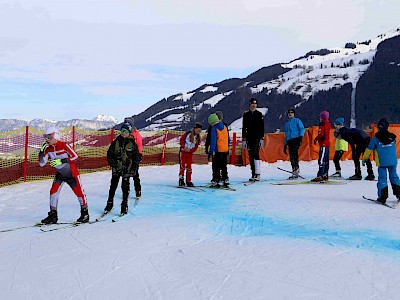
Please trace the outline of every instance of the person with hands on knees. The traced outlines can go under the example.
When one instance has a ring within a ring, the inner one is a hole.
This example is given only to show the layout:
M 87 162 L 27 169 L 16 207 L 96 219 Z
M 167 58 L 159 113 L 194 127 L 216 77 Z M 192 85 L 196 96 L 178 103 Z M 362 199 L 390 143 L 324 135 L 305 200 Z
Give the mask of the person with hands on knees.
M 128 213 L 128 204 L 130 189 L 130 177 L 134 177 L 138 171 L 141 156 L 134 138 L 131 134 L 132 130 L 132 126 L 128 123 L 124 123 L 121 128 L 121 134 L 117 136 L 110 146 L 107 152 L 107 159 L 109 164 L 112 169 L 112 175 L 107 203 L 103 213 L 105 214 L 109 213 L 113 207 L 115 193 L 119 182 L 120 177 L 122 177 L 121 190 L 122 188 L 121 216 Z
M 227 168 L 227 158 L 229 150 L 230 139 L 227 127 L 221 122 L 216 114 L 211 114 L 208 118 L 208 122 L 212 127 L 210 133 L 211 134 L 210 141 L 210 152 L 213 155 L 212 160 L 212 168 L 213 178 L 210 184 L 215 187 L 219 187 L 221 182 L 225 187 L 229 186 L 229 180 Z
M 284 153 L 287 154 L 287 150 L 289 147 L 289 158 L 291 163 L 292 171 L 293 175 L 288 178 L 289 180 L 298 179 L 300 171 L 299 166 L 299 157 L 298 152 L 300 147 L 302 143 L 302 139 L 304 135 L 304 126 L 301 120 L 295 117 L 295 108 L 290 108 L 287 112 L 288 116 L 288 120 L 285 124 L 284 129 L 285 136 L 284 147 Z
M 249 100 L 249 109 L 243 114 L 242 133 L 242 139 L 243 147 L 248 149 L 251 171 L 251 176 L 250 181 L 260 181 L 260 158 L 259 154 L 260 148 L 264 147 L 264 123 L 263 114 L 257 110 L 257 101 L 254 97 Z
M 398 161 L 396 147 L 396 135 L 388 131 L 389 123 L 387 117 L 382 117 L 377 124 L 378 131 L 369 144 L 363 155 L 363 161 L 369 161 L 370 154 L 374 151 L 375 162 L 378 167 L 378 176 L 377 191 L 378 197 L 377 201 L 383 204 L 385 204 L 388 197 L 388 192 L 387 173 L 388 173 L 393 192 L 397 199 L 398 204 L 400 201 L 400 180 L 396 170 Z
M 193 128 L 189 131 L 182 135 L 180 139 L 180 143 L 179 160 L 180 164 L 179 177 L 179 186 L 185 186 L 185 178 L 184 180 L 185 171 L 186 169 L 186 186 L 193 187 L 194 185 L 192 182 L 192 170 L 193 154 L 198 148 L 200 144 L 201 140 L 200 134 L 202 130 L 202 124 L 196 122 Z
M 320 114 L 320 121 L 319 125 L 318 134 L 314 140 L 314 144 L 319 143 L 319 156 L 318 161 L 319 169 L 317 175 L 318 176 L 310 181 L 315 182 L 328 181 L 329 161 L 330 139 L 330 133 L 331 125 L 329 121 L 329 111 L 322 111 Z
M 55 168 L 56 172 L 50 192 L 50 210 L 47 217 L 40 222 L 43 224 L 54 224 L 58 222 L 58 215 L 57 208 L 61 189 L 64 183 L 68 184 L 77 197 L 80 204 L 80 210 L 81 214 L 76 223 L 85 223 L 89 222 L 89 216 L 86 196 L 81 184 L 79 172 L 74 162 L 79 158 L 77 154 L 67 143 L 60 141 L 60 133 L 57 127 L 50 127 L 46 129 L 44 136 L 45 141 L 43 142 L 39 152 L 39 164 L 42 168 L 49 161 L 51 167 Z

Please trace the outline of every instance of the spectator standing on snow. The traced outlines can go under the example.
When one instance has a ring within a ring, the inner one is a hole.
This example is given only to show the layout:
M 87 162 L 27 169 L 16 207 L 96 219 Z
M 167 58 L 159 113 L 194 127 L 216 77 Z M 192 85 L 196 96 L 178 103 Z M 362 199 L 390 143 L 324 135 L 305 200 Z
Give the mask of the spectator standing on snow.
M 77 197 L 80 204 L 81 211 L 81 215 L 76 222 L 81 223 L 85 223 L 89 222 L 89 216 L 86 196 L 81 184 L 79 172 L 75 164 L 75 162 L 78 157 L 77 153 L 66 143 L 59 140 L 60 138 L 60 134 L 58 128 L 54 127 L 49 127 L 43 135 L 45 139 L 40 149 L 39 156 L 39 163 L 40 167 L 45 166 L 50 159 L 50 165 L 55 168 L 56 173 L 50 192 L 50 211 L 47 217 L 40 222 L 44 224 L 54 224 L 58 222 L 58 217 L 57 208 L 61 189 L 64 183 L 67 183 L 71 188 Z
M 288 116 L 288 120 L 284 127 L 285 138 L 284 145 L 284 153 L 287 154 L 287 148 L 289 148 L 289 158 L 291 163 L 293 175 L 287 179 L 298 179 L 300 171 L 299 166 L 299 157 L 298 152 L 300 147 L 302 143 L 302 139 L 304 135 L 304 126 L 301 120 L 295 117 L 295 108 L 290 108 L 287 112 Z
M 249 109 L 243 114 L 242 133 L 242 137 L 243 147 L 248 149 L 251 171 L 251 176 L 250 181 L 260 181 L 260 158 L 259 154 L 260 148 L 264 147 L 264 121 L 263 116 L 261 112 L 257 110 L 257 101 L 254 97 L 249 100 Z

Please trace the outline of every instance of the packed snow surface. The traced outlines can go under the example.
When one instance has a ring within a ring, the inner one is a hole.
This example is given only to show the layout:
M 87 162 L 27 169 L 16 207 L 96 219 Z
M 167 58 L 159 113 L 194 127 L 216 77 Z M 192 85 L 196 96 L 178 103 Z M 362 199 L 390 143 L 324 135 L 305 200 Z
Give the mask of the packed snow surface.
M 288 161 L 272 164 L 262 163 L 262 178 L 266 180 L 246 187 L 242 182 L 248 179 L 250 172 L 249 167 L 229 167 L 230 184 L 236 191 L 204 189 L 195 191 L 177 188 L 178 166 L 141 167 L 140 171 L 143 197 L 134 208 L 133 182 L 129 214 L 116 222 L 110 222 L 120 211 L 121 189 L 117 190 L 114 209 L 106 221 L 46 232 L 34 227 L 0 233 L 0 299 L 333 299 L 400 299 L 400 207 L 394 210 L 363 199 L 362 195 L 376 198 L 376 181 L 346 181 L 341 185 L 308 184 L 294 185 L 273 185 L 277 182 L 285 180 L 290 174 L 280 171 L 276 167 L 290 168 Z M 0 230 L 32 225 L 47 216 L 49 191 L 52 181 L 45 180 L 4 187 L 0 189 Z M 80 176 L 88 198 L 90 215 L 93 220 L 100 215 L 106 203 L 111 172 L 99 172 Z M 66 184 L 62 190 L 58 209 L 60 222 L 75 221 L 79 215 L 79 203 Z M 204 186 L 211 178 L 211 165 L 193 165 L 193 183 Z M 318 168 L 317 162 L 300 162 L 301 174 L 308 179 L 314 178 Z M 342 174 L 347 177 L 354 174 L 353 162 L 342 162 Z M 64 225 L 51 225 L 43 229 L 59 228 Z M 395 198 L 391 195 L 388 202 L 393 203 Z

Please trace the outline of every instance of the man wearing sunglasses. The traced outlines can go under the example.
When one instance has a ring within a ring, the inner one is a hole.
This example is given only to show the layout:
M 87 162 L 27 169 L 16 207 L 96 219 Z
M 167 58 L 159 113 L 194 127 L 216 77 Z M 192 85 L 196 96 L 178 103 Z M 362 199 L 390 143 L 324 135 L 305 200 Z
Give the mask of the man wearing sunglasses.
M 89 216 L 86 196 L 80 182 L 79 172 L 75 164 L 75 161 L 78 157 L 77 153 L 66 143 L 59 140 L 60 136 L 59 130 L 55 127 L 49 127 L 43 136 L 45 139 L 40 149 L 39 156 L 39 165 L 42 167 L 46 165 L 49 160 L 50 162 L 50 166 L 55 168 L 56 173 L 50 192 L 50 211 L 47 217 L 41 221 L 44 224 L 53 224 L 57 223 L 58 219 L 57 209 L 59 197 L 63 184 L 67 183 L 71 188 L 77 197 L 81 207 L 81 215 L 77 220 L 78 223 L 85 223 L 89 222 Z
M 112 169 L 112 176 L 109 190 L 109 194 L 106 206 L 104 210 L 104 214 L 108 213 L 112 210 L 116 189 L 117 189 L 120 177 L 122 177 L 122 181 L 121 186 L 122 192 L 121 215 L 127 214 L 128 210 L 128 201 L 130 190 L 130 177 L 133 177 L 137 174 L 141 157 L 136 143 L 134 138 L 131 134 L 132 130 L 132 126 L 128 123 L 124 123 L 121 128 L 121 133 L 111 144 L 107 152 L 107 160 Z

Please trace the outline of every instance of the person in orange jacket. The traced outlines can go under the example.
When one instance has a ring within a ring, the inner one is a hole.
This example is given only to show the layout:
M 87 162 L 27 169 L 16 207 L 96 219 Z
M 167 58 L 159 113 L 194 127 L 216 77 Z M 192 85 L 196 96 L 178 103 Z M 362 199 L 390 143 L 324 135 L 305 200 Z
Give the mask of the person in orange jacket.
M 180 139 L 180 144 L 179 159 L 180 163 L 179 178 L 179 186 L 185 186 L 184 174 L 186 169 L 186 186 L 193 187 L 194 185 L 191 178 L 192 174 L 192 169 L 193 153 L 197 150 L 199 145 L 201 141 L 200 133 L 202 130 L 202 123 L 195 123 L 194 127 L 189 131 L 186 132 Z

